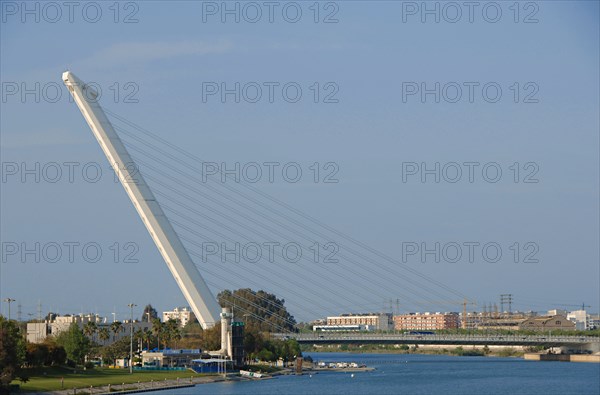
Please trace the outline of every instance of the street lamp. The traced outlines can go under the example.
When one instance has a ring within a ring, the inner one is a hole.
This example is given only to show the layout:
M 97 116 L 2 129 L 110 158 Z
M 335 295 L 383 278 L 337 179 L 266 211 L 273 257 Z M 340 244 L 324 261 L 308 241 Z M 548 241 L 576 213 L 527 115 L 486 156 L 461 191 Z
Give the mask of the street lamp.
M 10 314 L 11 316 L 10 310 L 10 306 L 11 302 L 14 302 L 15 300 L 16 299 L 6 298 L 2 301 L 9 303 L 8 304 L 8 321 L 10 321 Z
M 133 372 L 133 320 L 133 308 L 137 306 L 136 304 L 131 303 L 127 305 L 129 306 L 131 311 L 130 322 L 130 355 L 129 366 L 130 374 L 134 373 Z

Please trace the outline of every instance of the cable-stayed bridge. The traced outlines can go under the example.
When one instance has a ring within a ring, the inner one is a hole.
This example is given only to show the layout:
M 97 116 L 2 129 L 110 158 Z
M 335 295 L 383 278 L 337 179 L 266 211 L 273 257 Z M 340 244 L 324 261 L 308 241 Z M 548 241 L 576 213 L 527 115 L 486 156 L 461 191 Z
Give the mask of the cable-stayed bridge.
M 311 319 L 344 312 L 381 310 L 382 301 L 399 300 L 404 309 L 419 309 L 423 311 L 434 311 L 456 305 L 456 299 L 471 303 L 473 299 L 434 278 L 426 275 L 285 202 L 268 194 L 259 186 L 244 182 L 222 182 L 229 177 L 218 168 L 218 178 L 205 176 L 203 171 L 207 162 L 196 154 L 175 145 L 166 138 L 100 106 L 93 90 L 68 71 L 63 77 L 128 194 L 185 296 L 203 326 L 210 327 L 218 321 L 218 308 L 213 295 L 220 290 L 242 288 L 263 289 L 284 298 L 289 309 L 294 315 Z M 230 244 L 256 245 L 258 241 L 283 243 L 292 241 L 309 252 L 334 243 L 335 262 L 324 263 L 305 253 L 292 262 L 281 248 L 260 256 L 250 266 L 224 261 L 221 256 L 207 251 L 207 246 Z M 296 324 L 290 320 L 269 321 L 260 315 L 233 304 L 234 314 L 245 315 L 262 322 L 268 322 L 276 332 L 283 332 L 284 326 Z M 315 338 L 308 335 L 296 335 L 299 342 L 351 341 L 328 336 Z M 273 314 L 264 307 L 273 301 L 262 299 L 257 303 L 238 297 L 239 301 L 267 314 Z M 360 335 L 364 342 L 376 341 L 369 335 Z

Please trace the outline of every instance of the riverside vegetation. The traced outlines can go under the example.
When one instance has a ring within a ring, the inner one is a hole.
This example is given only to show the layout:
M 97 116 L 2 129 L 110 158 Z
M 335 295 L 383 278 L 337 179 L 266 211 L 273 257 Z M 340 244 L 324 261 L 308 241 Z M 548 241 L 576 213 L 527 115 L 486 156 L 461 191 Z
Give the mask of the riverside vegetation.
M 118 332 L 129 324 L 115 321 L 108 327 L 98 327 L 96 323 L 90 321 L 81 328 L 75 323 L 57 336 L 49 336 L 41 343 L 29 343 L 25 340 L 26 324 L 0 317 L 0 394 L 15 392 L 19 386 L 24 391 L 45 391 L 113 384 L 145 382 L 169 379 L 202 377 L 190 371 L 171 372 L 167 371 L 140 371 L 129 374 L 128 370 L 107 368 L 116 365 L 116 359 L 129 357 L 130 338 L 126 337 L 114 341 Z M 250 315 L 245 321 L 245 351 L 248 358 L 255 361 L 274 362 L 280 359 L 289 362 L 302 355 L 299 344 L 293 339 L 286 340 L 272 339 L 270 333 L 274 327 L 292 330 L 295 325 L 294 317 L 287 312 L 283 301 L 263 291 L 242 289 L 233 291 L 223 291 L 217 296 L 221 305 L 233 307 L 235 313 L 242 309 Z M 215 350 L 220 348 L 220 324 L 204 331 L 195 319 L 181 329 L 178 321 L 172 320 L 161 322 L 156 311 L 151 305 L 147 305 L 141 317 L 152 322 L 151 330 L 134 332 L 134 364 L 141 364 L 139 345 L 150 348 L 178 348 Z M 48 313 L 47 319 L 52 319 L 52 313 Z

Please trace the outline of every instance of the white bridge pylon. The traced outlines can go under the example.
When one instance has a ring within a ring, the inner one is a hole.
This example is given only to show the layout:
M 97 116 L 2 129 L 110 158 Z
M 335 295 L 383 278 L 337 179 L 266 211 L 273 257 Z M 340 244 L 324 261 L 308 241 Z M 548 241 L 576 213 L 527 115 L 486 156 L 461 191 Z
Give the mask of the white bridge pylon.
M 138 169 L 98 102 L 98 95 L 93 88 L 87 85 L 76 77 L 73 73 L 66 71 L 62 76 L 63 80 L 88 124 L 128 195 L 186 299 L 204 330 L 213 326 L 219 318 L 220 307 L 173 228 Z

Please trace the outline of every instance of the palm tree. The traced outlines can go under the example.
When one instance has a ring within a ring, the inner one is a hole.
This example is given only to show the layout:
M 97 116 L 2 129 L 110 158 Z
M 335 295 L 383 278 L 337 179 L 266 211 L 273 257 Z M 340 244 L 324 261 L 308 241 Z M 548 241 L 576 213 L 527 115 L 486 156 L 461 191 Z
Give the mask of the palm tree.
M 98 329 L 96 323 L 92 321 L 88 321 L 84 326 L 83 331 L 86 336 L 90 337 L 90 341 L 91 339 L 93 342 L 93 337 L 97 331 Z
M 161 334 L 163 331 L 163 325 L 159 318 L 156 318 L 152 320 L 152 331 L 157 337 L 157 342 L 158 348 L 160 351 L 160 338 Z
M 103 327 L 99 329 L 98 334 L 99 340 L 101 340 L 104 345 L 106 342 L 110 337 L 109 329 L 105 327 Z
M 179 320 L 169 319 L 166 324 L 166 332 L 168 335 L 169 340 L 175 340 L 175 349 L 177 346 L 177 340 L 181 338 L 180 326 L 180 322 Z
M 117 333 L 121 330 L 122 324 L 120 321 L 113 321 L 115 322 L 111 323 L 110 328 L 113 333 L 113 342 L 115 341 L 115 337 Z
M 147 343 L 147 350 L 150 350 L 150 342 L 152 338 L 152 332 L 147 330 L 143 332 L 142 336 L 142 340 Z

